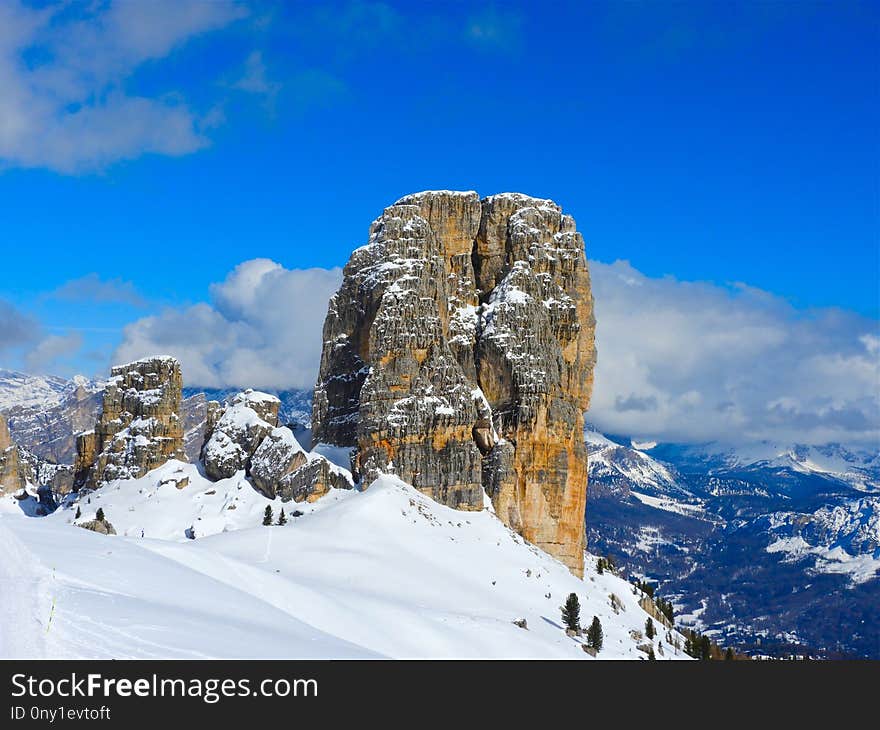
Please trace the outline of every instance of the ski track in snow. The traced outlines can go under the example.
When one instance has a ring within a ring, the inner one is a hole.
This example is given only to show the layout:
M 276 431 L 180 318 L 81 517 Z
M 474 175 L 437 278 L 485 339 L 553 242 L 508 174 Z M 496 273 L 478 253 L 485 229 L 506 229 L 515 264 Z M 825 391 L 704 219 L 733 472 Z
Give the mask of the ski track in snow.
M 0 599 L 0 656 L 40 657 L 46 655 L 46 636 L 51 608 L 47 611 L 46 593 L 48 580 L 45 567 L 38 563 L 12 531 L 6 527 L 0 518 Z

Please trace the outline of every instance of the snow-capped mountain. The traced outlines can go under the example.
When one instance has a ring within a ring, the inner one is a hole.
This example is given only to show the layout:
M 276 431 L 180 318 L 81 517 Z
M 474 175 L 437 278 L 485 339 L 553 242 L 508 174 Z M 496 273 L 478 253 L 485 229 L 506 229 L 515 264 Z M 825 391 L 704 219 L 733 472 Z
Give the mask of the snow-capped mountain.
M 0 407 L 7 419 L 12 439 L 31 453 L 35 465 L 40 461 L 56 464 L 71 464 L 74 456 L 74 437 L 77 432 L 90 428 L 94 425 L 96 413 L 100 407 L 100 392 L 104 383 L 77 376 L 70 380 L 46 376 L 32 376 L 12 371 L 0 371 Z
M 313 503 L 284 503 L 261 496 L 241 474 L 211 483 L 195 465 L 171 461 L 139 479 L 113 482 L 78 498 L 72 497 L 51 516 L 38 520 L 25 517 L 20 503 L 10 497 L 0 501 L 0 585 L 15 584 L 11 600 L 0 602 L 0 652 L 1 656 L 102 657 L 517 657 L 589 659 L 580 636 L 568 637 L 560 623 L 560 606 L 572 591 L 579 596 L 583 623 L 598 615 L 606 638 L 599 658 L 647 658 L 645 646 L 652 645 L 657 659 L 683 659 L 683 636 L 663 629 L 652 641 L 641 636 L 648 616 L 638 603 L 643 594 L 610 572 L 597 573 L 594 559 L 588 557 L 585 579 L 575 578 L 565 566 L 509 530 L 488 510 L 467 513 L 444 507 L 394 477 L 382 477 L 365 491 L 335 490 Z M 73 526 L 93 518 L 99 506 L 119 534 L 109 537 Z M 287 511 L 287 525 L 262 526 L 265 507 Z
M 654 495 L 691 497 L 692 495 L 679 485 L 680 477 L 673 466 L 660 462 L 641 450 L 619 443 L 588 427 L 583 431 L 589 454 L 589 464 L 590 476 L 600 484 L 606 487 L 615 487 L 625 492 L 635 489 L 640 493 Z
M 88 382 L 86 378 L 79 376 L 72 381 L 52 376 L 32 375 L 12 370 L 0 369 L 0 411 L 6 411 L 14 407 L 29 407 L 38 406 L 44 408 L 48 408 L 58 404 L 68 392 L 78 384 Z
M 868 492 L 880 492 L 880 444 L 873 450 L 862 448 L 848 448 L 839 444 L 816 445 L 790 444 L 762 443 L 732 445 L 715 443 L 693 445 L 669 444 L 655 445 L 650 452 L 656 457 L 676 464 L 681 471 L 714 474 L 732 474 L 738 472 L 773 471 L 784 473 L 825 476 L 847 483 L 860 490 Z

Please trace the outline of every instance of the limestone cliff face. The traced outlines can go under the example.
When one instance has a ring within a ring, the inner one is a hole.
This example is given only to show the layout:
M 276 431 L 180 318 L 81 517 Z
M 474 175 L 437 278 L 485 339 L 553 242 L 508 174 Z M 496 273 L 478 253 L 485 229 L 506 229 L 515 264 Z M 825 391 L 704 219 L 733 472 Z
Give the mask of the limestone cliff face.
M 582 573 L 583 523 L 586 493 L 586 453 L 583 441 L 583 412 L 588 407 L 595 359 L 592 297 L 582 238 L 572 218 L 551 201 L 506 193 L 481 200 L 474 192 L 423 192 L 400 199 L 371 225 L 369 243 L 353 253 L 345 269 L 342 287 L 331 299 L 324 327 L 324 345 L 313 410 L 313 441 L 356 447 L 352 470 L 366 485 L 380 472 L 393 472 L 439 502 L 462 509 L 482 509 L 484 492 L 489 495 L 500 518 L 527 539 L 559 558 L 578 574 Z
M 172 458 L 185 460 L 183 422 L 181 416 L 182 375 L 178 361 L 170 357 L 154 357 L 111 368 L 111 377 L 103 390 L 102 411 L 94 430 L 77 434 L 74 487 L 94 487 L 115 479 L 138 478 Z
M 0 413 L 0 495 L 16 492 L 25 486 L 25 476 L 18 447 L 12 441 L 6 420 Z

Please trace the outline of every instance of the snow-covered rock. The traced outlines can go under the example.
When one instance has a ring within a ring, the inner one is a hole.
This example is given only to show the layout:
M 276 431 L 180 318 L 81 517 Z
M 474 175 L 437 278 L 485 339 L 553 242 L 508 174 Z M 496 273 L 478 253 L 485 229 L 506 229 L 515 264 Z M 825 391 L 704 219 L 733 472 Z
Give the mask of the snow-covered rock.
M 250 476 L 254 486 L 270 499 L 278 496 L 284 501 L 292 500 L 299 502 L 305 500 L 314 501 L 332 488 L 347 489 L 353 486 L 350 474 L 347 470 L 338 467 L 319 454 L 309 453 L 301 446 L 291 430 L 285 427 L 278 427 L 265 437 L 251 459 Z
M 203 457 L 206 474 L 215 479 L 231 478 L 238 470 L 249 470 L 252 457 L 262 442 L 277 426 L 278 410 L 281 402 L 274 396 L 253 390 L 247 390 L 235 396 L 225 409 L 208 436 L 203 451 Z

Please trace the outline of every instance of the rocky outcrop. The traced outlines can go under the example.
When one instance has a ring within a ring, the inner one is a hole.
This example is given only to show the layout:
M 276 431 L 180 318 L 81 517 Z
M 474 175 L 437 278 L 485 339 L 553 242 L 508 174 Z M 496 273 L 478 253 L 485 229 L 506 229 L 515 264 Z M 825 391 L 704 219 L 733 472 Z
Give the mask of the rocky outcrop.
M 115 535 L 117 534 L 113 525 L 106 520 L 100 520 L 97 519 L 79 523 L 74 523 L 79 527 L 96 532 L 100 534 L 109 535 Z
M 182 376 L 178 361 L 170 357 L 154 357 L 115 367 L 103 391 L 101 414 L 94 430 L 78 434 L 76 441 L 77 452 L 74 481 L 75 487 L 95 487 L 110 480 L 137 478 L 171 459 L 185 460 L 181 411 Z
M 253 455 L 251 467 L 251 479 L 255 487 L 267 497 L 272 498 L 290 481 L 300 468 L 308 463 L 308 455 L 288 428 L 274 428 L 264 439 Z
M 476 193 L 442 191 L 409 195 L 391 206 L 371 225 L 369 243 L 351 254 L 340 289 L 331 299 L 324 327 L 324 344 L 313 409 L 313 441 L 356 447 L 352 467 L 366 486 L 381 472 L 392 472 L 447 506 L 470 510 L 482 509 L 484 493 L 489 495 L 500 518 L 524 537 L 566 563 L 576 574 L 582 574 L 587 457 L 583 441 L 583 413 L 589 403 L 595 359 L 593 307 L 583 241 L 573 222 L 555 203 L 518 194 L 502 194 L 480 200 Z
M 280 497 L 284 501 L 313 501 L 325 494 L 332 488 L 347 489 L 352 487 L 346 474 L 322 456 L 306 452 L 299 443 L 290 429 L 282 427 L 275 429 L 266 437 L 253 455 L 250 471 L 251 480 L 258 491 L 270 498 Z
M 669 619 L 659 608 L 653 600 L 648 596 L 644 596 L 639 599 L 639 606 L 655 620 L 667 628 L 672 628 L 673 624 Z
M 12 441 L 5 417 L 0 413 L 0 495 L 13 493 L 22 489 L 26 484 L 25 474 L 18 446 Z
M 207 403 L 205 431 L 208 435 L 202 452 L 205 472 L 212 479 L 228 478 L 243 470 L 256 489 L 271 499 L 278 497 L 285 501 L 313 501 L 333 488 L 347 489 L 353 486 L 343 471 L 318 454 L 306 453 L 289 428 L 278 425 L 280 400 L 274 396 L 252 390 L 247 390 L 235 396 L 225 409 L 212 400 Z
M 229 478 L 240 470 L 249 471 L 251 459 L 259 446 L 278 424 L 279 399 L 271 395 L 249 389 L 234 397 L 229 405 L 221 412 L 218 405 L 208 404 L 208 416 L 206 426 L 206 440 L 202 453 L 206 474 L 213 479 Z

